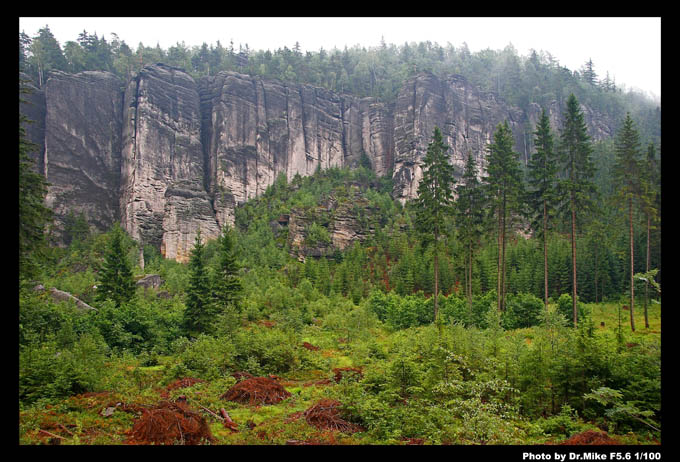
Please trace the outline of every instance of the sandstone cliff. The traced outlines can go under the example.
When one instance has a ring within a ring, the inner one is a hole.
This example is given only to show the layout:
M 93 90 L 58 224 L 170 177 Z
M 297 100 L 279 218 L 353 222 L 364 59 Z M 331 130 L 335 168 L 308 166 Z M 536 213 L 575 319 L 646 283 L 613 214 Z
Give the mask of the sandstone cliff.
M 209 196 L 204 185 L 205 161 L 202 148 L 200 102 L 195 81 L 184 72 L 167 66 L 157 65 L 144 68 L 126 87 L 124 96 L 122 138 L 120 205 L 122 225 L 134 239 L 158 247 L 164 256 L 186 262 L 199 226 L 204 239 L 214 238 L 220 233 Z
M 204 240 L 216 237 L 221 227 L 233 223 L 235 206 L 262 193 L 283 172 L 290 179 L 297 174 L 310 175 L 320 168 L 358 165 L 364 155 L 379 176 L 393 171 L 394 197 L 403 202 L 414 197 L 422 174 L 420 166 L 435 126 L 439 126 L 450 149 L 450 159 L 460 173 L 469 152 L 483 169 L 485 165 L 485 150 L 497 125 L 507 119 L 515 136 L 515 148 L 526 162 L 531 150 L 531 133 L 541 110 L 533 104 L 526 112 L 504 103 L 493 94 L 480 91 L 460 76 L 438 77 L 424 72 L 406 81 L 392 106 L 373 99 L 341 95 L 314 86 L 281 82 L 229 72 L 196 80 L 181 70 L 160 64 L 145 67 L 126 84 L 107 72 L 85 72 L 73 75 L 53 71 L 44 88 L 29 95 L 30 105 L 23 104 L 21 110 L 36 121 L 28 136 L 39 144 L 35 154 L 37 166 L 51 184 L 47 200 L 57 216 L 57 229 L 68 211 L 84 212 L 91 226 L 102 231 L 118 220 L 135 240 L 158 247 L 166 257 L 186 262 L 199 226 Z M 361 236 L 352 213 L 340 210 L 332 227 L 332 245 L 339 249 Z M 613 123 L 588 108 L 583 109 L 594 140 L 613 135 Z M 556 102 L 547 109 L 554 127 L 559 126 L 563 109 Z
M 53 71 L 44 88 L 45 108 L 43 158 L 42 169 L 50 185 L 46 199 L 47 205 L 55 212 L 56 231 L 69 211 L 83 212 L 91 225 L 99 229 L 106 229 L 120 217 L 118 205 L 121 169 L 120 158 L 121 150 L 122 106 L 121 81 L 112 74 L 104 72 L 85 72 L 75 75 Z

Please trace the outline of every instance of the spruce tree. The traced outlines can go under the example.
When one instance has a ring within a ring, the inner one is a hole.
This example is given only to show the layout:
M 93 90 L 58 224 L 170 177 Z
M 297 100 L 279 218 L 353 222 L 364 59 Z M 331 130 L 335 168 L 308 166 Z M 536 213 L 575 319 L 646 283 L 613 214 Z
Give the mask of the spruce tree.
M 196 336 L 202 333 L 209 331 L 216 312 L 212 297 L 210 281 L 204 259 L 204 245 L 201 240 L 201 233 L 199 228 L 195 240 L 194 248 L 192 250 L 189 263 L 189 285 L 186 297 L 186 305 L 183 322 L 185 332 L 191 336 Z
M 595 192 L 595 187 L 592 181 L 594 174 L 594 166 L 591 158 L 592 148 L 583 113 L 576 98 L 572 92 L 568 99 L 562 129 L 560 135 L 560 151 L 561 163 L 566 177 L 559 184 L 560 195 L 566 199 L 560 211 L 570 214 L 571 228 L 572 268 L 572 297 L 573 321 L 575 328 L 578 323 L 577 300 L 576 234 L 577 218 L 582 218 L 593 206 L 593 196 Z M 580 213 L 577 217 L 577 209 Z
M 219 307 L 224 308 L 231 305 L 237 308 L 242 294 L 243 289 L 239 275 L 239 266 L 236 260 L 233 239 L 233 231 L 225 226 L 218 240 L 218 246 L 219 264 L 213 284 L 213 294 L 216 302 Z
M 447 152 L 449 147 L 444 144 L 440 129 L 436 126 L 433 133 L 432 141 L 428 146 L 427 152 L 422 164 L 423 176 L 418 187 L 418 196 L 415 201 L 416 209 L 416 225 L 419 231 L 424 234 L 426 242 L 433 242 L 434 281 L 433 299 L 434 303 L 434 320 L 438 320 L 439 265 L 439 250 L 440 240 L 445 235 L 446 221 L 453 213 L 453 203 L 454 167 L 449 163 Z
M 629 222 L 630 260 L 630 322 L 632 331 L 635 331 L 634 314 L 634 245 L 633 222 L 633 202 L 640 197 L 642 192 L 641 177 L 641 148 L 638 132 L 628 112 L 616 140 L 616 159 L 613 168 L 613 177 L 617 186 L 617 197 L 621 205 L 627 209 Z
M 544 256 L 544 302 L 547 310 L 548 304 L 548 265 L 547 242 L 548 220 L 554 214 L 554 210 L 557 203 L 557 160 L 554 148 L 554 142 L 549 119 L 544 109 L 536 126 L 534 143 L 536 151 L 532 156 L 528 164 L 528 184 L 527 201 L 532 217 L 531 225 L 536 235 L 543 238 Z
M 508 226 L 512 221 L 513 215 L 520 211 L 521 205 L 520 200 L 523 194 L 523 188 L 522 173 L 519 160 L 519 154 L 513 150 L 513 137 L 507 121 L 498 125 L 494 135 L 494 141 L 488 148 L 487 176 L 485 180 L 487 185 L 489 197 L 498 220 L 498 234 L 497 301 L 498 310 L 502 312 L 505 308 L 505 285 L 506 277 L 505 272 L 506 268 L 505 259 L 506 237 Z
M 124 303 L 128 302 L 135 295 L 135 285 L 132 274 L 131 266 L 127 258 L 123 243 L 125 233 L 118 223 L 115 223 L 110 234 L 110 239 L 102 268 L 100 272 L 100 278 L 97 284 L 97 291 L 96 300 L 100 302 L 109 299 L 113 301 L 117 307 Z
M 485 199 L 482 184 L 478 177 L 477 166 L 473 155 L 469 152 L 461 182 L 456 188 L 457 199 L 456 204 L 456 225 L 460 241 L 466 254 L 465 275 L 465 290 L 468 301 L 468 306 L 471 306 L 472 298 L 472 274 L 474 253 L 480 245 L 480 237 L 484 230 L 484 206 Z

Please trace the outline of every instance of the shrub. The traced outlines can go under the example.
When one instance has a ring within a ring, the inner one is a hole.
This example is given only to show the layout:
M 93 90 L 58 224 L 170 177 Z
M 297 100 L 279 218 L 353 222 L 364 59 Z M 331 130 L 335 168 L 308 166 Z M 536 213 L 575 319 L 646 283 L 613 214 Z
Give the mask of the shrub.
M 235 362 L 235 348 L 233 344 L 223 338 L 216 338 L 203 334 L 189 344 L 179 356 L 180 362 L 183 366 L 189 374 L 207 380 L 214 379 L 225 375 L 234 368 Z
M 571 295 L 567 294 L 561 294 L 557 302 L 557 311 L 564 316 L 569 320 L 573 322 L 573 306 L 572 299 Z M 589 316 L 590 312 L 585 305 L 577 300 L 578 319 L 583 319 Z
M 254 327 L 249 331 L 239 331 L 234 337 L 234 344 L 235 350 L 234 359 L 239 369 L 247 371 L 246 362 L 255 360 L 264 372 L 272 374 L 285 373 L 299 366 L 299 358 L 296 352 L 297 338 L 280 330 L 263 327 Z
M 539 324 L 541 311 L 545 309 L 543 301 L 532 294 L 526 293 L 522 293 L 509 296 L 507 301 L 506 310 L 503 314 L 503 327 L 506 329 L 513 329 L 529 327 Z
M 68 348 L 59 348 L 57 341 L 51 340 L 27 346 L 20 350 L 19 373 L 19 401 L 29 403 L 41 398 L 51 398 L 64 397 L 90 391 L 96 391 L 108 369 L 104 365 L 108 349 L 101 338 L 95 335 L 83 334 Z
M 468 307 L 467 301 L 464 299 L 455 295 L 451 295 L 448 297 L 442 297 L 439 299 L 440 303 L 440 315 L 443 321 L 447 323 L 454 321 L 460 322 L 468 326 L 471 322 L 471 311 Z

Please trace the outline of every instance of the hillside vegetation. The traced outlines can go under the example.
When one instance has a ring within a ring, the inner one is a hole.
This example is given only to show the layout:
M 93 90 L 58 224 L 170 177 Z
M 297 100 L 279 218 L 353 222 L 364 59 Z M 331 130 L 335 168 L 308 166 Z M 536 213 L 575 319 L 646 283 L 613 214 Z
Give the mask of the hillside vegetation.
M 145 274 L 159 274 L 164 283 L 158 288 L 137 288 L 133 298 L 118 305 L 112 300 L 97 302 L 96 291 L 115 231 L 96 235 L 75 232 L 69 248 L 47 248 L 37 282 L 69 292 L 98 310 L 84 311 L 28 284 L 20 290 L 20 443 L 103 444 L 144 443 L 142 425 L 160 403 L 181 401 L 206 422 L 212 436 L 194 441 L 216 444 L 531 444 L 556 443 L 588 431 L 605 432 L 618 443 L 647 444 L 660 441 L 660 303 L 649 304 L 649 327 L 630 332 L 619 296 L 625 288 L 611 283 L 597 302 L 584 294 L 579 328 L 568 327 L 571 302 L 567 285 L 554 287 L 547 312 L 534 277 L 524 274 L 543 253 L 533 240 L 518 237 L 509 245 L 510 276 L 506 311 L 497 312 L 493 287 L 493 237 L 478 257 L 470 306 L 464 296 L 456 244 L 452 238 L 441 262 L 440 323 L 432 323 L 431 256 L 412 226 L 412 211 L 389 198 L 390 180 L 377 178 L 368 170 L 329 169 L 307 178 L 280 179 L 262 196 L 238 209 L 232 234 L 243 290 L 240 302 L 215 315 L 206 332 L 193 336 L 185 334 L 183 319 L 192 285 L 192 267 L 161 258 L 154 248 L 143 248 L 144 270 L 139 265 L 140 248 L 124 235 L 121 246 L 136 280 Z M 312 210 L 330 194 L 338 201 L 349 200 L 352 188 L 358 188 L 375 212 L 367 218 L 376 228 L 371 238 L 322 258 L 291 256 L 285 231 L 272 225 L 279 216 L 295 210 Z M 271 379 L 291 395 L 271 404 L 228 401 L 223 395 L 249 375 Z M 218 241 L 210 241 L 202 248 L 206 274 L 214 274 L 221 265 Z M 556 233 L 549 250 L 557 263 L 566 241 Z M 609 251 L 613 259 L 619 254 L 614 241 Z M 224 409 L 232 423 L 226 423 L 219 410 Z M 169 435 L 174 443 L 191 441 Z M 645 325 L 638 309 L 638 325 Z

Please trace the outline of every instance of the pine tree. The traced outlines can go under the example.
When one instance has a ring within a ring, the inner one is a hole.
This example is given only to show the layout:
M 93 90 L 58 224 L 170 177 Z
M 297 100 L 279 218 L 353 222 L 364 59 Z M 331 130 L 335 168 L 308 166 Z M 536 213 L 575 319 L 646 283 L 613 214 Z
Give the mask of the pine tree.
M 465 275 L 465 289 L 469 307 L 471 306 L 472 298 L 472 277 L 474 254 L 480 243 L 480 237 L 484 230 L 484 205 L 485 200 L 483 188 L 478 176 L 476 163 L 473 155 L 469 152 L 461 182 L 456 188 L 457 199 L 456 204 L 456 227 L 458 231 L 460 241 L 466 254 Z
M 100 302 L 110 299 L 118 307 L 132 299 L 135 293 L 135 285 L 132 274 L 131 266 L 127 258 L 123 243 L 125 232 L 118 223 L 115 223 L 110 234 L 110 239 L 97 286 L 97 291 L 96 300 Z
M 621 205 L 628 208 L 630 251 L 630 322 L 632 331 L 635 331 L 634 317 L 634 246 L 633 223 L 633 201 L 642 195 L 641 174 L 641 150 L 638 132 L 628 112 L 616 140 L 616 158 L 612 173 L 615 182 L 618 186 L 617 197 Z
M 219 265 L 213 283 L 213 295 L 218 306 L 224 309 L 228 306 L 231 305 L 237 308 L 242 294 L 243 289 L 239 275 L 239 267 L 236 258 L 233 241 L 233 231 L 225 226 L 218 240 Z
M 201 241 L 201 233 L 199 228 L 195 240 L 194 248 L 192 250 L 189 263 L 189 285 L 186 297 L 186 307 L 183 322 L 185 332 L 189 335 L 196 336 L 201 333 L 208 332 L 216 312 L 215 306 L 212 298 L 210 281 L 204 259 L 204 245 Z
M 547 243 L 548 221 L 553 214 L 557 201 L 557 160 L 554 148 L 554 142 L 549 119 L 544 109 L 536 126 L 534 145 L 536 149 L 528 164 L 528 205 L 533 217 L 531 225 L 536 235 L 543 237 L 544 255 L 544 301 L 547 310 L 548 304 L 548 264 Z
M 577 300 L 576 234 L 577 216 L 576 210 L 579 210 L 579 217 L 586 215 L 593 206 L 593 196 L 595 192 L 595 187 L 591 180 L 594 175 L 594 166 L 591 159 L 592 148 L 586 126 L 583 113 L 576 98 L 572 92 L 567 101 L 567 106 L 560 138 L 560 153 L 563 168 L 567 176 L 558 184 L 561 196 L 567 198 L 561 211 L 570 213 L 571 225 L 572 271 L 572 287 L 573 321 L 575 328 L 578 323 Z
M 506 246 L 506 237 L 508 226 L 512 220 L 512 214 L 520 211 L 520 199 L 523 193 L 522 173 L 519 160 L 519 154 L 513 150 L 513 137 L 507 121 L 498 125 L 494 135 L 494 141 L 488 148 L 488 158 L 486 183 L 488 188 L 489 198 L 495 211 L 498 221 L 498 257 L 497 278 L 498 310 L 502 312 L 505 308 L 506 274 L 505 254 Z
M 427 152 L 422 164 L 423 176 L 418 187 L 418 196 L 415 201 L 416 209 L 416 227 L 426 236 L 425 240 L 433 242 L 434 281 L 434 320 L 438 320 L 439 265 L 439 249 L 440 239 L 444 236 L 446 219 L 453 214 L 453 186 L 455 181 L 453 176 L 454 168 L 449 162 L 447 152 L 449 147 L 444 144 L 440 129 L 436 126 L 433 133 L 432 141 L 428 146 Z

